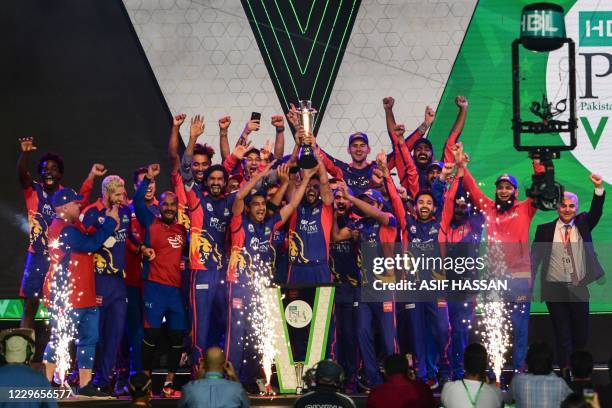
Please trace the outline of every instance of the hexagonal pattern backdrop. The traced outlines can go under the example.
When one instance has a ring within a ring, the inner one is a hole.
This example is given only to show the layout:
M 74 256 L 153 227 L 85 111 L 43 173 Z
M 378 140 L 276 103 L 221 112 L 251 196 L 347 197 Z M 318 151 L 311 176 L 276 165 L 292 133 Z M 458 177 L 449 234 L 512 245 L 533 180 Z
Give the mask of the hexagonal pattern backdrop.
M 358 130 L 368 133 L 373 153 L 389 147 L 381 101 L 384 96 L 391 95 L 396 99 L 395 116 L 411 130 L 421 123 L 425 106 L 429 104 L 435 107 L 441 95 L 473 12 L 477 0 L 436 1 L 432 0 L 363 0 L 319 131 L 319 143 L 330 153 L 341 159 L 349 159 L 346 151 L 347 135 Z M 275 136 L 268 118 L 281 110 L 275 91 L 243 9 L 239 0 L 124 0 L 127 10 L 160 86 L 172 112 L 203 113 L 207 121 L 206 132 L 202 139 L 216 147 L 218 130 L 216 120 L 226 114 L 231 115 L 230 142 L 236 139 L 252 111 L 262 112 L 262 131 L 252 139 L 259 145 Z M 287 132 L 286 153 L 292 143 Z

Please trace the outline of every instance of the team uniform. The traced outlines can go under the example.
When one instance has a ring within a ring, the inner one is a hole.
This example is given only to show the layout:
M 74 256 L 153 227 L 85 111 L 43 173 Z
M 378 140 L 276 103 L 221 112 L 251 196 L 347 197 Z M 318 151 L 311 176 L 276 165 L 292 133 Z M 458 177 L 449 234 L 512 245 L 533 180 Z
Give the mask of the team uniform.
M 119 225 L 113 235 L 106 240 L 103 246 L 94 253 L 94 267 L 96 282 L 97 303 L 100 308 L 100 316 L 98 354 L 94 383 L 97 387 L 104 388 L 108 386 L 116 360 L 118 350 L 125 325 L 127 309 L 127 292 L 124 277 L 125 272 L 126 242 L 131 235 L 130 212 L 127 207 L 119 207 Z M 81 216 L 81 221 L 89 233 L 101 229 L 106 209 L 102 201 L 98 200 L 84 210 Z
M 470 212 L 465 220 L 461 223 L 454 222 L 453 218 L 455 199 L 464 195 L 460 188 L 462 180 L 455 178 L 449 190 L 446 194 L 438 238 L 442 258 L 448 257 L 457 258 L 461 257 L 475 259 L 479 256 L 479 247 L 484 225 L 484 216 L 479 212 Z M 463 353 L 469 339 L 469 328 L 474 323 L 475 293 L 449 293 L 447 301 L 451 332 L 451 347 L 450 359 L 454 379 L 462 379 L 464 374 L 463 365 Z M 446 270 L 446 278 L 450 280 L 470 280 L 479 278 L 478 271 L 473 269 L 460 274 L 452 270 Z
M 337 337 L 337 344 L 338 362 L 343 368 L 349 385 L 352 386 L 356 383 L 358 355 L 358 343 L 354 335 L 354 331 L 358 324 L 358 312 L 357 308 L 359 303 L 361 284 L 361 275 L 358 258 L 359 254 L 358 243 L 351 239 L 330 243 L 330 267 L 334 277 L 334 281 L 338 284 L 334 295 Z M 338 228 L 356 229 L 355 220 L 346 215 L 338 217 Z
M 226 287 L 225 280 L 227 261 L 227 230 L 231 217 L 231 210 L 236 194 L 225 195 L 215 198 L 195 186 L 187 191 L 190 221 L 190 257 L 191 277 L 190 300 L 193 343 L 193 366 L 198 367 L 207 347 L 220 343 L 221 339 L 209 337 L 213 330 L 221 333 L 225 332 L 227 317 Z M 212 328 L 213 317 L 217 317 L 217 326 L 223 327 Z
M 288 242 L 287 238 L 288 230 L 285 224 L 284 226 L 274 231 L 272 238 L 273 262 L 273 279 L 275 283 L 282 284 L 287 283 L 288 273 Z
M 531 268 L 529 252 L 529 231 L 531 222 L 537 210 L 531 198 L 521 201 L 516 200 L 511 208 L 503 212 L 497 210 L 495 201 L 484 195 L 467 169 L 465 169 L 465 174 L 463 178 L 463 186 L 470 195 L 471 200 L 474 204 L 485 216 L 488 245 L 500 245 L 503 259 L 497 261 L 504 263 L 507 274 L 511 276 L 511 287 L 514 299 L 511 303 L 511 318 L 513 330 L 513 367 L 516 371 L 521 369 L 527 352 L 528 342 L 528 327 L 530 311 L 530 298 L 532 285 L 531 278 Z M 534 171 L 538 173 L 544 170 L 541 167 L 534 165 Z
M 383 355 L 388 356 L 394 354 L 397 350 L 396 334 L 397 330 L 395 316 L 395 302 L 393 294 L 385 294 L 383 298 L 370 299 L 366 301 L 360 299 L 357 310 L 358 314 L 357 320 L 358 324 L 358 339 L 367 380 L 370 387 L 382 383 L 377 356 L 375 348 L 374 323 L 378 326 L 378 332 L 381 337 Z M 373 266 L 371 260 L 373 256 L 392 256 L 393 248 L 396 241 L 398 224 L 396 217 L 387 212 L 389 221 L 388 225 L 384 225 L 372 218 L 366 217 L 355 222 L 355 228 L 360 234 L 359 256 L 361 272 L 362 284 L 369 287 L 377 277 L 372 274 Z
M 65 288 L 69 283 L 73 286 L 68 297 L 71 307 L 70 316 L 71 322 L 76 332 L 76 352 L 78 369 L 92 369 L 94 361 L 96 344 L 98 340 L 99 309 L 97 305 L 96 294 L 96 284 L 93 269 L 93 252 L 97 251 L 108 238 L 112 235 L 117 224 L 115 220 L 109 217 L 104 217 L 98 230 L 93 234 L 86 234 L 83 228 L 60 219 L 54 219 L 48 231 L 48 238 L 51 243 L 49 253 L 51 261 L 51 265 L 45 281 L 45 295 L 52 316 L 57 316 L 67 305 L 65 301 Z M 55 354 L 58 340 L 55 333 L 57 321 L 51 318 L 52 332 L 50 340 L 45 350 L 43 360 L 54 364 L 56 360 Z M 70 282 L 68 282 L 65 271 L 70 271 Z M 62 288 L 60 293 L 55 292 L 55 288 Z
M 186 230 L 184 226 L 178 223 L 167 224 L 153 214 L 145 204 L 144 197 L 150 182 L 146 176 L 142 181 L 135 194 L 133 203 L 137 218 L 144 230 L 144 245 L 154 250 L 156 255 L 152 261 L 144 260 L 143 271 L 144 286 L 143 290 L 145 335 L 143 346 L 143 356 L 147 355 L 148 359 L 143 358 L 143 366 L 144 370 L 150 370 L 155 351 L 155 347 L 164 317 L 166 321 L 170 339 L 170 351 L 168 359 L 168 368 L 171 373 L 176 371 L 182 350 L 183 332 L 187 327 L 187 320 L 181 290 L 181 272 L 180 267 L 183 249 L 186 242 Z M 155 331 L 146 329 L 156 329 Z
M 332 206 L 325 204 L 320 199 L 312 205 L 302 202 L 292 214 L 289 220 L 289 262 L 288 283 L 295 284 L 327 284 L 332 283 L 332 275 L 329 266 L 329 251 L 333 212 Z
M 254 221 L 246 214 L 236 215 L 232 217 L 230 225 L 232 250 L 227 279 L 229 283 L 228 298 L 228 330 L 226 338 L 226 355 L 233 365 L 242 383 L 249 384 L 253 382 L 258 372 L 259 365 L 253 339 L 249 339 L 253 332 L 249 325 L 248 312 L 248 307 L 251 303 L 252 295 L 251 279 L 255 273 L 265 273 L 271 275 L 273 259 L 272 239 L 274 232 L 281 227 L 282 221 L 279 212 L 261 222 Z
M 47 248 L 48 242 L 47 231 L 55 216 L 55 211 L 51 203 L 53 194 L 46 191 L 41 183 L 33 181 L 31 186 L 23 189 L 28 214 L 29 232 L 29 247 L 20 289 L 20 297 L 33 298 L 40 296 L 43 287 L 43 283 L 50 264 Z M 84 197 L 82 201 L 84 203 L 88 201 L 93 185 L 93 181 L 87 178 L 81 187 L 80 195 Z M 63 188 L 60 184 L 58 191 Z
M 450 370 L 448 358 L 448 351 L 450 336 L 450 326 L 446 301 L 442 299 L 432 300 L 424 299 L 408 305 L 407 312 L 411 327 L 413 351 L 417 361 L 417 375 L 423 379 L 436 379 L 439 367 L 442 378 L 447 378 Z M 440 221 L 434 218 L 424 223 L 410 214 L 407 218 L 408 238 L 413 256 L 439 257 L 438 235 L 440 228 Z M 415 277 L 417 281 L 437 279 L 442 272 L 423 269 L 416 272 Z
M 335 178 L 343 179 L 348 187 L 351 189 L 355 196 L 357 196 L 370 188 L 370 181 L 372 177 L 373 171 L 376 167 L 376 163 L 370 162 L 362 169 L 356 169 L 351 165 L 334 158 L 323 152 L 323 163 L 327 171 Z

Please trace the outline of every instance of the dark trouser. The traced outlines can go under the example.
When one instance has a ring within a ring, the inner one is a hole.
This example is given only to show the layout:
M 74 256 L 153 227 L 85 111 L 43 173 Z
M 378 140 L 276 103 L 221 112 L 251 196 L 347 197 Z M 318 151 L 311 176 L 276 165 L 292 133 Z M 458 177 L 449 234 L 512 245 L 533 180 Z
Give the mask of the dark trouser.
M 347 384 L 356 384 L 358 356 L 358 342 L 355 333 L 355 327 L 359 327 L 357 322 L 358 316 L 357 308 L 360 288 L 344 283 L 335 290 L 335 307 L 337 339 L 337 358 L 344 371 Z
M 555 300 L 560 300 L 564 298 L 568 301 L 547 301 L 546 304 L 549 311 L 555 336 L 556 355 L 558 362 L 560 368 L 565 368 L 569 366 L 569 361 L 571 354 L 574 350 L 586 349 L 589 333 L 589 304 L 588 300 L 589 296 L 587 287 L 582 286 L 578 287 L 569 287 L 563 284 L 548 284 L 554 286 Z
M 96 290 L 97 296 L 101 304 L 99 307 L 100 312 L 99 323 L 99 337 L 98 346 L 96 354 L 96 375 L 94 380 L 94 384 L 100 387 L 104 387 L 108 386 L 114 369 L 118 350 L 124 329 L 127 311 L 127 295 L 126 286 L 123 278 L 113 275 L 102 275 L 96 274 Z
M 376 323 L 379 332 L 382 338 L 383 355 L 386 357 L 395 353 L 398 349 L 396 339 L 395 302 L 392 300 L 389 301 L 369 302 L 359 302 L 358 309 L 358 330 L 357 334 L 368 384 L 370 388 L 383 382 L 380 372 L 375 344 L 374 332 Z

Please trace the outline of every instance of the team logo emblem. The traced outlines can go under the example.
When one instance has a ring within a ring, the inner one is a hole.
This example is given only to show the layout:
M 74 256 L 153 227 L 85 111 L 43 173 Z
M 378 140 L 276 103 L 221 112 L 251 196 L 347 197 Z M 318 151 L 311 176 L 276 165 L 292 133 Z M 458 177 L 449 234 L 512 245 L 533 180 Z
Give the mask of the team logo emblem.
M 416 226 L 412 225 L 410 228 L 410 232 L 414 234 L 416 234 L 417 231 Z
M 300 300 L 294 300 L 288 304 L 285 310 L 285 315 L 287 323 L 291 326 L 295 328 L 302 328 L 307 326 L 311 322 L 312 318 L 313 311 L 309 304 L 304 301 Z
M 252 233 L 254 233 L 254 228 L 252 224 L 248 224 L 248 231 Z
M 104 217 L 98 217 L 98 222 L 99 224 L 103 224 L 105 219 Z
M 212 204 L 211 203 L 207 203 L 206 207 L 208 211 L 212 212 L 213 210 Z

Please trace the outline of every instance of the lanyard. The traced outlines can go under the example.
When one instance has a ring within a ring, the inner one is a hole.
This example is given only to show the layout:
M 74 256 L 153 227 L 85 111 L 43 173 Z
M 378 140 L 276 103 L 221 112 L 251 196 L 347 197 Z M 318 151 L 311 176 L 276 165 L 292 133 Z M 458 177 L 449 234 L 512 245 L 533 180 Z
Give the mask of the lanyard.
M 470 402 L 472 407 L 476 407 L 477 402 L 478 402 L 481 391 L 484 384 L 484 382 L 481 382 L 477 392 L 474 398 L 472 398 L 472 397 L 463 379 L 462 378 L 462 383 L 464 387 L 466 394 Z

